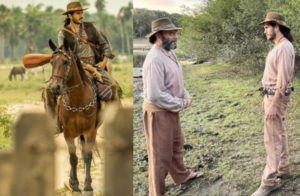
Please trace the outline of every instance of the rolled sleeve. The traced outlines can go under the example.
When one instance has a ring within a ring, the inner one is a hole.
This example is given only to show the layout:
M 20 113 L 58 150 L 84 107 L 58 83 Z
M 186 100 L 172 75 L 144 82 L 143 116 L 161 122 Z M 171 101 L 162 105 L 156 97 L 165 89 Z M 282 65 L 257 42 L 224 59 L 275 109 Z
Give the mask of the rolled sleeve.
M 149 65 L 146 78 L 147 78 L 147 93 L 149 101 L 154 104 L 169 111 L 176 112 L 177 112 L 181 111 L 184 107 L 184 99 L 177 97 L 172 96 L 168 91 L 168 90 L 164 84 L 164 67 L 159 61 L 154 59 Z
M 289 71 L 291 69 L 293 61 L 293 55 L 288 49 L 283 47 L 282 49 L 277 52 L 279 52 L 278 63 L 278 70 L 277 77 L 276 88 L 280 93 L 280 94 L 284 96 L 285 95 L 285 91 L 288 87 L 288 85 L 291 81 L 290 82 L 291 78 Z
M 96 30 L 97 34 L 97 37 L 100 47 L 102 47 L 103 52 L 104 56 L 105 56 L 110 59 L 114 58 L 114 54 L 112 52 L 111 46 L 108 39 L 107 38 L 101 31 Z
M 190 95 L 188 91 L 185 89 L 184 90 L 184 99 L 190 99 Z

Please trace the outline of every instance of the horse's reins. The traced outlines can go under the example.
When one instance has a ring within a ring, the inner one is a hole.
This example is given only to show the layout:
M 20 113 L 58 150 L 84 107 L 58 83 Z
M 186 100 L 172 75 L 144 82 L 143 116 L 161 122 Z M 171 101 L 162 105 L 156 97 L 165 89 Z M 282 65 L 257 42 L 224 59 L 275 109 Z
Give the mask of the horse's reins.
M 69 55 L 65 52 L 60 49 L 57 49 L 54 53 L 54 54 L 56 53 L 60 53 L 64 55 L 68 60 L 67 65 L 66 63 L 67 69 L 63 78 L 63 76 L 53 74 L 51 77 L 54 77 L 62 79 L 63 81 L 64 86 L 66 86 L 66 82 L 68 78 L 70 71 L 71 67 L 71 63 L 72 59 L 70 55 Z M 82 85 L 83 84 L 82 80 L 81 82 L 70 87 L 66 88 L 65 88 L 61 94 L 64 95 L 62 94 L 67 94 L 69 93 L 76 88 Z
M 75 85 L 65 89 L 63 93 L 61 93 L 62 97 L 63 105 L 66 109 L 67 111 L 78 112 L 82 112 L 86 110 L 86 111 L 90 109 L 90 107 L 94 106 L 97 100 L 97 97 L 95 89 L 92 87 L 94 94 L 93 100 L 89 103 L 86 105 L 82 107 L 72 107 L 69 105 L 67 103 L 65 99 L 65 95 L 70 93 L 71 91 L 80 86 L 84 83 L 81 81 L 80 83 L 76 84 Z M 54 77 L 61 78 L 63 81 L 64 86 L 66 86 L 66 82 L 68 78 L 70 72 L 71 66 L 72 57 L 60 49 L 58 49 L 53 53 L 61 53 L 68 59 L 67 68 L 66 72 L 64 77 L 59 75 L 53 75 L 50 77 Z

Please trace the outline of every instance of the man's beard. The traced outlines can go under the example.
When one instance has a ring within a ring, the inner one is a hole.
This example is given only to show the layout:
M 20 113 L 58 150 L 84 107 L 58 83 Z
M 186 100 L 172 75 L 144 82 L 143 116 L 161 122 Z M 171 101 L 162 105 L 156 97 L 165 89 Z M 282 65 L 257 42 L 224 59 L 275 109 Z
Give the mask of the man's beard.
M 274 30 L 273 30 L 270 35 L 270 36 L 268 40 L 272 41 L 276 38 L 276 34 Z
M 164 49 L 168 51 L 173 50 L 177 48 L 177 39 L 176 39 L 172 41 L 170 41 L 164 37 L 163 33 L 162 35 L 162 43 L 163 41 L 162 45 Z
M 83 22 L 78 21 L 80 20 L 72 19 L 72 22 L 78 25 L 82 23 Z

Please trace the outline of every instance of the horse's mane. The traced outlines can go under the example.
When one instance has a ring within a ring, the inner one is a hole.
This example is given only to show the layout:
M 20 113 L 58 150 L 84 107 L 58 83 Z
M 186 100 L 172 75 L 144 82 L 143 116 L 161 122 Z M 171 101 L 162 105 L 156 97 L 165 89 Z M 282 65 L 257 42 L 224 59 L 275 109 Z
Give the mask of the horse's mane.
M 87 82 L 89 80 L 86 74 L 85 73 L 85 72 L 78 56 L 73 53 L 74 57 L 75 57 L 76 61 L 75 60 L 78 69 L 79 71 L 80 76 L 83 82 Z M 65 49 L 64 51 L 68 51 L 62 46 L 61 45 L 60 49 Z
M 80 61 L 80 60 L 76 54 L 75 58 L 76 56 L 76 64 L 80 74 L 81 79 L 85 82 L 89 80 L 88 79 L 87 75 L 86 75 L 82 65 Z

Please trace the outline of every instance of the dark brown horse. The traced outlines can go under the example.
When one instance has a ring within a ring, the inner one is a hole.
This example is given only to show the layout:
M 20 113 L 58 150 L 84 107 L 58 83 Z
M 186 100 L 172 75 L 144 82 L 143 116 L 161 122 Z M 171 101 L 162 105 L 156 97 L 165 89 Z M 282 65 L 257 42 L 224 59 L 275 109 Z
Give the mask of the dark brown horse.
M 82 150 L 86 171 L 86 175 L 84 187 L 84 191 L 91 191 L 93 190 L 91 186 L 92 179 L 90 173 L 92 154 L 92 149 L 95 143 L 96 137 L 96 132 L 99 125 L 98 118 L 100 107 L 95 90 L 91 81 L 86 75 L 81 64 L 79 59 L 70 51 L 66 43 L 62 47 L 57 48 L 50 39 L 49 46 L 54 52 L 50 61 L 52 65 L 52 76 L 50 82 L 49 87 L 54 92 L 59 92 L 60 97 L 57 110 L 58 118 L 62 126 L 65 139 L 67 143 L 70 157 L 71 170 L 69 182 L 70 186 L 74 192 L 80 192 L 76 169 L 77 167 L 78 159 L 76 155 L 76 147 L 74 141 L 75 137 L 80 137 L 82 144 Z
M 22 80 L 23 80 L 23 75 L 24 75 L 26 71 L 24 67 L 22 66 L 18 66 L 20 67 L 13 67 L 10 72 L 9 77 L 10 82 L 11 81 L 13 76 L 16 81 L 16 76 L 19 75 L 20 75 Z

